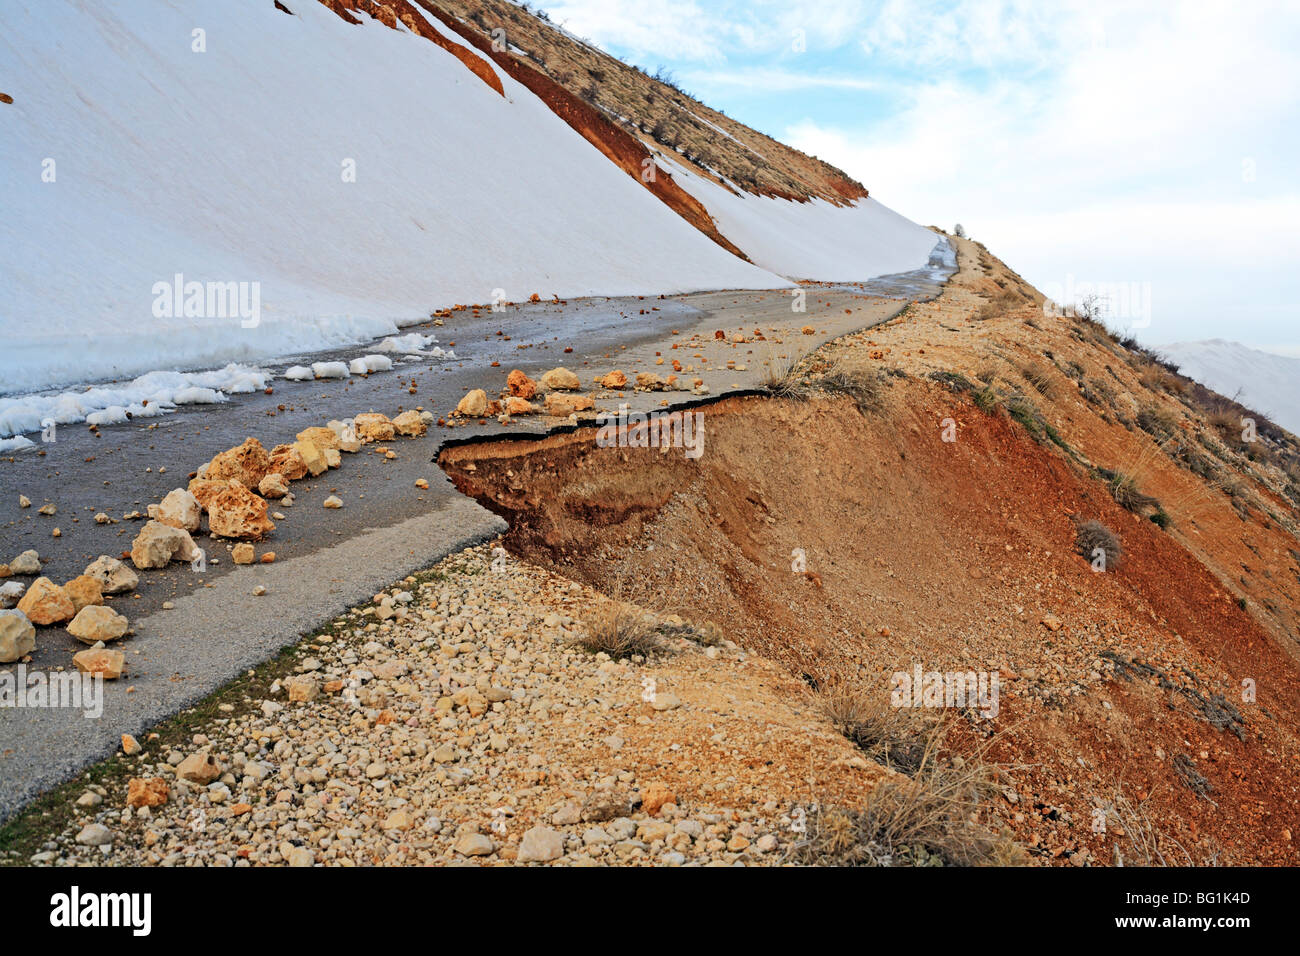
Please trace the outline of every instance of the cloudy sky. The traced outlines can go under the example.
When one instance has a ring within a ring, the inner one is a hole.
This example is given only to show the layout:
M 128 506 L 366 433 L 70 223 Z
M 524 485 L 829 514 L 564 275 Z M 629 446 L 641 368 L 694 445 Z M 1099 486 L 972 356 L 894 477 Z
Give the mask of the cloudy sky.
M 1245 0 L 1236 3 L 966 0 L 555 0 L 541 4 L 555 21 L 631 63 L 671 69 L 686 90 L 743 122 L 843 167 L 879 199 L 918 222 L 951 228 L 957 222 L 1045 292 L 1063 298 L 1098 285 L 1118 304 L 1111 322 L 1154 344 L 1219 337 L 1300 353 L 1300 3 Z

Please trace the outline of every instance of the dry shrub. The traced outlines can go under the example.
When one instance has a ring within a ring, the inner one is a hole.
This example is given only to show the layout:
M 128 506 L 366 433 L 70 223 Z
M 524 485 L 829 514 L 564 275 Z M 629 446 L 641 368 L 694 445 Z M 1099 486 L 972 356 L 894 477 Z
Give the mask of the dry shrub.
M 878 406 L 880 395 L 880 378 L 878 373 L 872 370 L 850 368 L 842 362 L 838 362 L 810 383 L 817 389 L 831 395 L 841 395 L 852 399 L 859 411 L 864 414 Z
M 973 754 L 953 755 L 946 750 L 947 724 L 940 720 L 888 716 L 850 691 L 835 691 L 824 695 L 823 705 L 833 721 L 859 735 L 877 750 L 902 750 L 914 756 L 909 776 L 877 782 L 861 809 L 830 807 L 816 810 L 806 821 L 806 835 L 789 850 L 789 861 L 803 865 L 832 866 L 951 866 L 1023 864 L 1027 856 L 1008 836 L 995 833 L 983 821 L 991 797 L 997 793 L 1000 768 L 984 760 L 987 743 Z
M 928 741 L 938 724 L 926 711 L 892 706 L 885 691 L 873 694 L 853 685 L 842 682 L 832 682 L 818 693 L 818 706 L 838 732 L 852 742 L 872 760 L 905 773 L 913 773 L 922 766 Z
M 1056 384 L 1047 370 L 1040 366 L 1030 363 L 1019 367 L 1020 374 L 1032 388 L 1050 400 L 1056 399 L 1057 394 Z
M 621 602 L 615 602 L 601 608 L 582 621 L 583 627 L 573 642 L 591 654 L 605 653 L 615 660 L 633 656 L 650 656 L 661 648 L 658 625 L 653 617 L 634 605 Z
M 1079 554 L 1090 562 L 1095 559 L 1097 549 L 1102 549 L 1105 558 L 1104 565 L 1106 571 L 1115 571 L 1119 566 L 1123 557 L 1122 545 L 1115 533 L 1105 525 L 1094 519 L 1079 524 L 1076 529 L 1076 548 Z

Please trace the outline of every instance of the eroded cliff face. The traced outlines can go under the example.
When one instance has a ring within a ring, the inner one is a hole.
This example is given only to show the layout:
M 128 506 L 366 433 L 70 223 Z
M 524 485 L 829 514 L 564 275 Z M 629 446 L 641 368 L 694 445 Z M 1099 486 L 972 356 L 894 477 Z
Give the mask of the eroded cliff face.
M 1300 756 L 1300 542 L 1296 520 L 1296 441 L 1277 429 L 1260 447 L 1228 448 L 1214 429 L 1213 400 L 1084 319 L 1044 314 L 1042 297 L 979 245 L 960 242 L 962 270 L 936 302 L 916 305 L 887 326 L 841 339 L 805 359 L 796 378 L 809 383 L 830 370 L 874 393 L 868 407 L 815 385 L 801 398 L 731 398 L 706 407 L 707 452 L 696 461 L 673 449 L 598 446 L 592 429 L 532 442 L 472 444 L 447 449 L 440 460 L 459 488 L 510 521 L 506 546 L 516 554 L 659 612 L 707 623 L 817 688 L 848 682 L 886 699 L 892 673 L 998 671 L 1003 683 L 997 719 L 956 718 L 972 744 L 982 741 L 1007 770 L 997 810 L 1040 862 L 1134 864 L 1137 829 L 1150 828 L 1167 863 L 1297 863 L 1293 829 L 1300 812 L 1293 771 Z M 1100 572 L 1080 530 L 1090 521 L 1109 529 L 1122 551 Z

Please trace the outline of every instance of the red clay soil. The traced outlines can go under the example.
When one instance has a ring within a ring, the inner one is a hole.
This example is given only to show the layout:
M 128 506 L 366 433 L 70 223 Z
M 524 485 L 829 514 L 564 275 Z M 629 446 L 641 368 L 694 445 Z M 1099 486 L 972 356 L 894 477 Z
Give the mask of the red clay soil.
M 504 90 L 500 79 L 488 64 L 461 45 L 449 40 L 434 28 L 405 0 L 387 0 L 381 3 L 376 0 L 319 0 L 328 8 L 350 23 L 357 24 L 361 23 L 350 11 L 362 11 L 394 30 L 399 21 L 409 30 L 429 40 L 459 59 L 467 68 L 498 93 L 504 96 Z
M 998 670 L 1004 680 L 997 719 L 959 721 L 973 739 L 994 733 L 993 756 L 1010 767 L 998 809 L 1038 861 L 1079 864 L 1144 863 L 1136 847 L 1146 827 L 1158 832 L 1168 862 L 1297 864 L 1300 669 L 1290 649 L 1246 611 L 1178 538 L 1118 507 L 1101 486 L 1051 446 L 1040 445 L 1001 411 L 988 415 L 934 383 L 895 377 L 885 392 L 880 409 L 864 415 L 846 400 L 727 399 L 706 408 L 707 447 L 697 462 L 674 450 L 596 447 L 591 429 L 538 442 L 499 442 L 450 448 L 440 460 L 458 487 L 508 519 L 510 551 L 654 610 L 717 623 L 730 638 L 814 683 L 844 677 L 881 690 L 896 670 Z M 1120 534 L 1126 554 L 1119 570 L 1097 574 L 1076 551 L 1074 517 L 1099 519 Z M 959 441 L 943 443 L 935 423 L 951 414 L 959 423 Z M 1109 809 L 1107 833 L 1093 832 L 1094 809 Z M 809 574 L 794 573 L 790 557 L 803 548 Z M 1257 702 L 1243 702 L 1242 680 L 1258 685 Z

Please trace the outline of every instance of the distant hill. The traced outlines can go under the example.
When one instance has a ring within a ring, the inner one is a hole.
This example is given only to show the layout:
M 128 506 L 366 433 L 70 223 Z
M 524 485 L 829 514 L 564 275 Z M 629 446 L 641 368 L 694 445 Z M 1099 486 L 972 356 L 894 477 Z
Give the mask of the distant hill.
M 1257 350 L 1233 341 L 1214 339 L 1163 346 L 1158 350 L 1180 366 L 1183 373 L 1223 395 L 1236 398 L 1244 405 L 1267 416 L 1277 424 L 1296 434 L 1300 434 L 1300 359 Z

